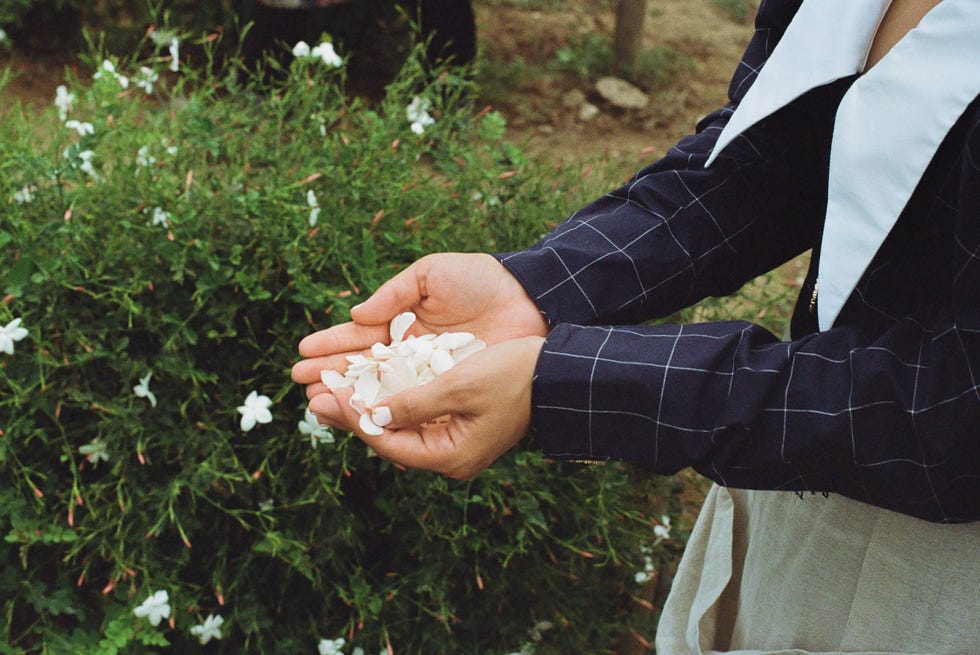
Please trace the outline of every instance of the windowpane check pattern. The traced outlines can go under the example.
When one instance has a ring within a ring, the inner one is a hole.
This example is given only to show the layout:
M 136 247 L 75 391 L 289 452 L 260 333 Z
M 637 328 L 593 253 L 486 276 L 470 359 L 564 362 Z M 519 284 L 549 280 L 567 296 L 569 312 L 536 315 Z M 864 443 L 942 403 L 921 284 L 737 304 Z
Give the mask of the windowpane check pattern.
M 756 32 L 735 72 L 728 105 L 701 120 L 696 131 L 622 187 L 578 211 L 528 250 L 497 255 L 534 298 L 552 328 L 537 365 L 532 400 L 532 431 L 542 448 L 557 459 L 625 459 L 666 475 L 690 466 L 721 484 L 743 488 L 833 492 L 934 522 L 980 521 L 980 100 L 973 102 L 946 137 L 901 216 L 830 330 L 817 332 L 808 290 L 797 305 L 792 340 L 784 341 L 759 326 L 742 321 L 654 326 L 643 324 L 712 295 L 728 295 L 754 277 L 807 250 L 818 249 L 826 203 L 827 163 L 835 110 L 852 77 L 810 91 L 737 137 L 707 170 L 703 165 L 722 128 L 780 37 L 800 2 L 769 0 L 760 8 Z

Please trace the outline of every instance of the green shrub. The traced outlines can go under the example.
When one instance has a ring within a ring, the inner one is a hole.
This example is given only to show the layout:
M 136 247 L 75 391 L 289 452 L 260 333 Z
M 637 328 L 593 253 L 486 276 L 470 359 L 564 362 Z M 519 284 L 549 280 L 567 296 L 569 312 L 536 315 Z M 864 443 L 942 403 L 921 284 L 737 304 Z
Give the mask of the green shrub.
M 347 434 L 312 436 L 301 430 L 306 399 L 288 377 L 301 336 L 346 318 L 349 309 L 405 264 L 432 250 L 504 250 L 527 244 L 592 194 L 577 175 L 543 168 L 503 139 L 503 117 L 469 106 L 466 81 L 450 74 L 428 84 L 411 63 L 377 107 L 346 97 L 344 71 L 310 58 L 294 60 L 281 86 L 263 87 L 232 70 L 170 71 L 163 44 L 159 60 L 92 62 L 99 78 L 66 82 L 75 99 L 66 115 L 13 108 L 0 116 L 0 325 L 11 351 L 0 356 L 0 653 L 198 652 L 194 627 L 220 615 L 222 638 L 207 645 L 214 652 L 313 653 L 320 640 L 345 639 L 344 652 L 447 653 L 602 653 L 617 635 L 636 628 L 650 637 L 650 619 L 630 612 L 644 561 L 678 547 L 653 535 L 662 514 L 675 514 L 669 484 L 619 465 L 579 467 L 548 462 L 532 447 L 518 448 L 473 482 L 454 482 L 429 473 L 395 470 Z M 252 391 L 270 398 L 273 420 L 244 433 L 237 409 Z M 404 110 L 416 94 L 428 100 L 434 122 L 415 134 Z M 144 602 L 167 591 L 170 614 L 152 626 Z

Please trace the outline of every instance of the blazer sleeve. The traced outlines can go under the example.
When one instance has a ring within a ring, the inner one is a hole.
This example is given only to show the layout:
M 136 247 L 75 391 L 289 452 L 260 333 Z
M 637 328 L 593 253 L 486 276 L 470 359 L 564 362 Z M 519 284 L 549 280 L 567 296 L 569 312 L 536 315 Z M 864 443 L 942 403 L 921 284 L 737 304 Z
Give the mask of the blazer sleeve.
M 956 248 L 954 301 L 934 313 L 929 320 L 899 319 L 873 337 L 846 326 L 784 342 L 759 326 L 742 321 L 692 325 L 625 325 L 668 314 L 710 295 L 725 293 L 816 243 L 826 199 L 821 188 L 832 120 L 819 93 L 808 93 L 735 139 L 708 170 L 702 166 L 726 120 L 773 44 L 798 4 L 768 0 L 759 12 L 758 29 L 730 89 L 730 104 L 701 121 L 696 134 L 681 141 L 667 156 L 640 172 L 629 184 L 584 208 L 527 251 L 500 256 L 503 262 L 526 287 L 553 327 L 538 359 L 532 393 L 532 433 L 546 454 L 574 460 L 623 459 L 667 475 L 689 466 L 721 484 L 744 488 L 834 492 L 930 521 L 953 522 L 980 520 L 980 260 L 979 149 L 980 127 L 974 125 L 962 160 L 965 171 Z

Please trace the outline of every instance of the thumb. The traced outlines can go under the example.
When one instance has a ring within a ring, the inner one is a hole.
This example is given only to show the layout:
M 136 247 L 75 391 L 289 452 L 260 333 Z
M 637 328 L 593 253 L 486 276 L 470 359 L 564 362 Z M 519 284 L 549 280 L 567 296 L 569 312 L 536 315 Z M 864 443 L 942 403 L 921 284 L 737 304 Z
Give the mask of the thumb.
M 422 300 L 420 262 L 416 262 L 397 274 L 383 284 L 366 300 L 350 310 L 351 317 L 355 322 L 366 325 L 376 325 L 389 322 L 397 315 L 412 308 Z
M 462 410 L 458 389 L 457 376 L 450 370 L 427 383 L 420 386 L 408 388 L 393 395 L 375 407 L 375 417 L 382 420 L 378 424 L 389 430 L 400 428 L 413 428 L 436 419 Z M 385 421 L 388 417 L 391 421 Z

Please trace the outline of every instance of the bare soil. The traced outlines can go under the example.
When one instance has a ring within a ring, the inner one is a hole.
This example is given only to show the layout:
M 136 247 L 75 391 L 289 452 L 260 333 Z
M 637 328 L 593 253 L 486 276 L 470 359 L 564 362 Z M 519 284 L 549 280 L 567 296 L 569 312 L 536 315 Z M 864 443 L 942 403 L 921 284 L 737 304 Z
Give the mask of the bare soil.
M 615 19 L 611 3 L 588 0 L 568 0 L 561 11 L 545 12 L 475 2 L 480 45 L 485 59 L 498 62 L 523 62 L 539 74 L 514 90 L 513 97 L 499 108 L 509 116 L 513 134 L 529 137 L 528 147 L 532 153 L 560 161 L 580 160 L 606 154 L 628 173 L 659 156 L 681 137 L 691 132 L 698 118 L 725 103 L 728 83 L 753 30 L 751 17 L 737 23 L 715 0 L 649 0 L 645 23 L 643 49 L 668 49 L 680 55 L 680 70 L 666 86 L 649 90 L 651 104 L 644 110 L 619 110 L 598 101 L 591 84 L 568 75 L 549 74 L 546 69 L 555 62 L 558 51 L 587 34 L 613 35 Z M 573 89 L 578 89 L 600 108 L 600 114 L 588 122 L 579 120 L 577 107 L 567 107 L 563 101 Z M 759 2 L 752 0 L 750 16 Z

